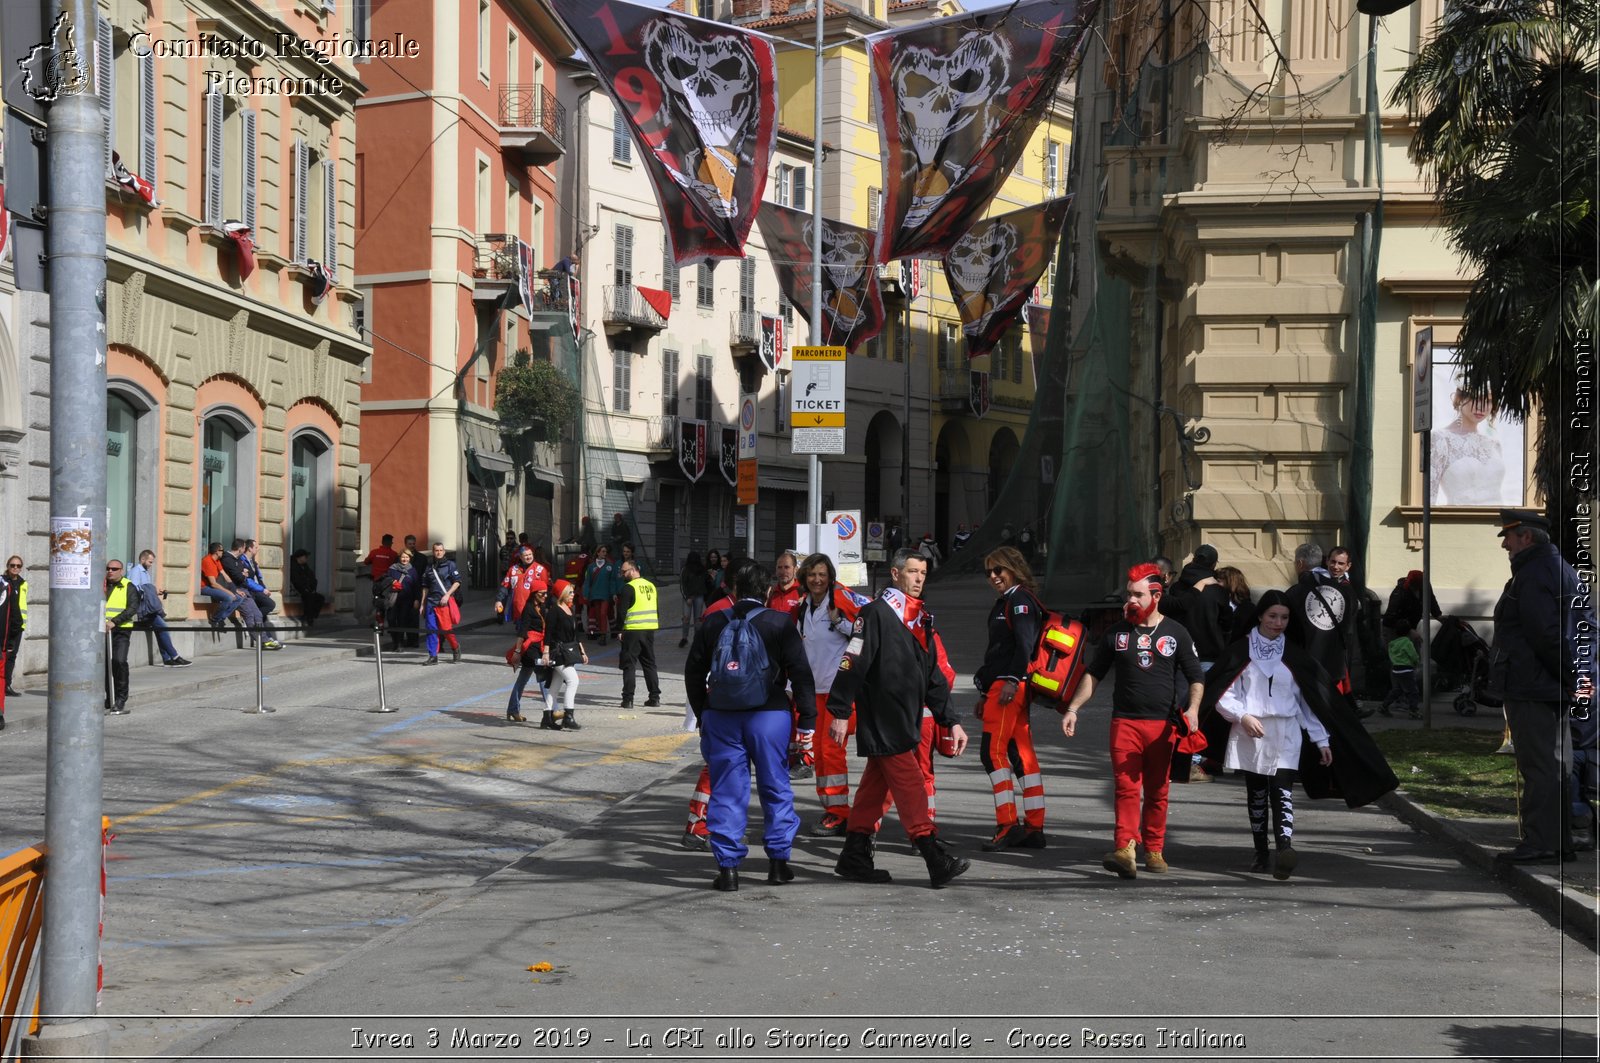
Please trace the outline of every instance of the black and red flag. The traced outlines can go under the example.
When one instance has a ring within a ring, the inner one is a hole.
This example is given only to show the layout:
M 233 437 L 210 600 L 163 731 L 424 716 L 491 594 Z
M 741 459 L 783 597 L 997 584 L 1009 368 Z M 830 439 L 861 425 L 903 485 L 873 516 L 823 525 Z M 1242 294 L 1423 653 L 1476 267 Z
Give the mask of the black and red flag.
M 967 231 L 943 258 L 944 273 L 963 324 L 969 359 L 988 353 L 1020 315 L 1050 263 L 1072 198 L 1067 196 L 984 220 Z
M 706 470 L 707 458 L 707 425 L 705 421 L 692 419 L 679 419 L 678 452 L 680 469 L 691 482 L 697 482 Z
M 1036 0 L 870 35 L 868 45 L 883 142 L 884 200 L 876 260 L 882 262 L 909 257 L 942 255 L 981 217 L 1018 161 L 1098 9 L 1098 0 Z
M 767 38 L 727 25 L 615 0 L 551 0 L 554 10 L 574 36 L 633 133 L 663 211 L 675 261 L 679 266 L 713 258 L 739 258 L 764 192 L 777 129 L 775 49 Z
M 882 331 L 884 313 L 876 266 L 872 254 L 873 234 L 867 229 L 822 219 L 822 301 L 821 345 L 845 347 L 850 352 Z M 770 203 L 763 203 L 757 218 L 783 293 L 796 310 L 810 323 L 812 303 L 812 244 L 815 215 Z

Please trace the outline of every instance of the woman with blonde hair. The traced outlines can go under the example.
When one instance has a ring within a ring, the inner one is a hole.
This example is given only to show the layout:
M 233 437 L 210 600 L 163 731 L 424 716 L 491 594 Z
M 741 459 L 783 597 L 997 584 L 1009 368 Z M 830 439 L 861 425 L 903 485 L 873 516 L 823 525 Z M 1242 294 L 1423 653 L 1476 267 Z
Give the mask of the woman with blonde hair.
M 575 588 L 566 580 L 556 580 L 553 584 L 554 602 L 545 617 L 545 643 L 553 672 L 552 680 L 545 692 L 545 711 L 539 727 L 546 729 L 581 730 L 575 716 L 575 699 L 579 681 L 577 666 L 581 663 L 587 666 L 589 658 L 579 636 L 579 623 L 573 612 Z M 557 679 L 561 688 L 564 710 L 559 716 L 556 707 Z
M 1034 577 L 1027 562 L 1017 548 L 1000 546 L 985 557 L 984 567 L 998 597 L 988 616 L 988 646 L 974 682 L 984 694 L 976 713 L 983 723 L 980 756 L 993 790 L 997 827 L 994 836 L 981 847 L 987 852 L 1009 847 L 1044 848 L 1047 842 L 1044 830 L 1044 789 L 1030 728 L 1028 670 L 1040 640 L 1045 610 L 1035 591 Z M 1022 816 L 1019 823 L 1015 802 L 1016 776 L 1021 776 Z

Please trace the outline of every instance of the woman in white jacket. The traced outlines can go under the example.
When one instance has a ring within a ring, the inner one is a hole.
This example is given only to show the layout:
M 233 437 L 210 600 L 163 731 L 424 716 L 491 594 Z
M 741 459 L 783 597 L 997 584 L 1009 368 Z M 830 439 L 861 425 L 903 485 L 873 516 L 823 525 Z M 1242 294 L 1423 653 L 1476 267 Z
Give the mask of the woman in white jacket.
M 1286 642 L 1284 635 L 1290 616 L 1286 595 L 1276 590 L 1265 593 L 1258 604 L 1258 625 L 1247 634 L 1249 662 L 1216 701 L 1216 712 L 1231 724 L 1224 757 L 1224 768 L 1245 774 L 1249 820 L 1256 853 L 1251 871 L 1271 871 L 1275 879 L 1288 880 L 1298 860 L 1292 845 L 1294 815 L 1292 789 L 1301 763 L 1302 729 L 1319 751 L 1322 766 L 1332 764 L 1328 731 L 1308 706 L 1295 675 L 1284 662 Z M 1268 837 L 1269 809 L 1277 854 L 1269 856 Z

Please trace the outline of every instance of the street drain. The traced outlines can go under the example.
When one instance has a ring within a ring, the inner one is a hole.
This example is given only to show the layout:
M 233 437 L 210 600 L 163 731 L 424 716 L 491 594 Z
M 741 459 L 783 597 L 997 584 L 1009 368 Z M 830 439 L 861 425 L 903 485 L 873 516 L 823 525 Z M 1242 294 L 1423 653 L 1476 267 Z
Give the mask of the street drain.
M 427 774 L 426 770 L 411 768 L 390 768 L 386 769 L 369 769 L 353 773 L 362 776 L 397 779 L 416 778 L 423 777 Z

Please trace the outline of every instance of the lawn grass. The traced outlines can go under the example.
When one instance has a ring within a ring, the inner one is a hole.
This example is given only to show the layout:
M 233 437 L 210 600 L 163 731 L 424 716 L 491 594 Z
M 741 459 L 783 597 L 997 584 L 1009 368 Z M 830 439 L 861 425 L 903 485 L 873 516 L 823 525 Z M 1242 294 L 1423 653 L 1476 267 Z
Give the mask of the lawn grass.
M 1478 729 L 1444 728 L 1431 730 L 1379 730 L 1372 735 L 1399 779 L 1399 784 L 1413 800 L 1446 817 L 1515 816 L 1517 776 L 1513 756 L 1495 754 L 1501 743 L 1501 732 Z

